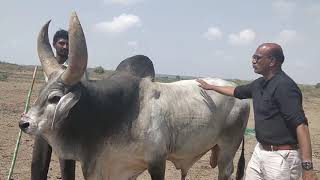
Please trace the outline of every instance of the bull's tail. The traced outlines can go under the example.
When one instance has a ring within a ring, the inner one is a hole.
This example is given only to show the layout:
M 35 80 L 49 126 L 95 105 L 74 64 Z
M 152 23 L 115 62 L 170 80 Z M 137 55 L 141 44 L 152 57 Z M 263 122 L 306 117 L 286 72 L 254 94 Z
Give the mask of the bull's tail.
M 244 175 L 245 163 L 244 148 L 244 135 L 243 137 L 242 146 L 242 150 L 238 163 L 236 176 L 236 180 L 241 180 Z

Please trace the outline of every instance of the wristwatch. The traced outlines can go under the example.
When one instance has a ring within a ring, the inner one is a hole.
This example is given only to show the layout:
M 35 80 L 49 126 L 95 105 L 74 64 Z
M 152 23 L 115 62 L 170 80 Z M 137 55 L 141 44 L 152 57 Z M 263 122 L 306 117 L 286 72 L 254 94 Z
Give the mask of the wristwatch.
M 306 171 L 313 170 L 313 163 L 310 161 L 304 161 L 300 164 L 302 165 L 302 169 Z

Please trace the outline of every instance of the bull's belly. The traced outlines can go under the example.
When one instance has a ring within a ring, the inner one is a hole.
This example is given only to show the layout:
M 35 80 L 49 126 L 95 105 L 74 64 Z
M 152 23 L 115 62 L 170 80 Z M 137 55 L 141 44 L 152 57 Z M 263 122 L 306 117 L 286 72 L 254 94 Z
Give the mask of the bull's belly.
M 175 116 L 173 120 L 169 120 L 171 125 L 172 125 L 169 130 L 171 144 L 173 145 L 170 152 L 178 155 L 191 154 L 198 154 L 208 150 L 216 144 L 217 138 L 223 129 L 225 120 L 226 117 L 220 116 L 222 115 L 212 113 L 205 108 L 199 112 L 203 112 L 201 114 L 197 112 L 193 112 L 192 114 Z
M 204 133 L 192 136 L 191 134 L 190 136 L 178 137 L 176 141 L 174 149 L 173 147 L 171 153 L 181 157 L 188 156 L 192 155 L 192 154 L 196 155 L 207 151 L 213 147 L 217 142 L 218 135 L 214 132 L 210 133 Z
M 175 165 L 177 169 L 186 169 L 191 166 L 207 152 L 217 144 L 219 131 L 214 131 L 214 128 L 210 129 L 204 128 L 200 128 L 195 131 L 193 130 L 186 130 L 178 134 L 175 140 L 175 142 L 174 146 L 168 156 L 168 160 L 170 160 Z
M 127 139 L 120 142 L 118 138 L 115 144 L 113 139 L 113 143 L 109 143 L 102 149 L 106 149 L 97 157 L 95 157 L 97 160 L 97 164 L 91 167 L 95 167 L 95 171 L 90 175 L 88 179 L 100 180 L 124 180 L 133 179 L 146 170 L 148 166 L 148 155 L 152 155 L 161 154 L 161 152 L 157 152 L 151 153 L 152 146 L 147 145 L 151 141 L 150 136 L 145 136 L 128 143 Z M 169 147 L 167 154 L 167 160 L 173 162 L 177 169 L 187 169 L 193 165 L 201 156 L 215 145 L 218 131 L 211 131 L 212 127 L 206 127 L 204 126 L 200 128 L 186 128 L 179 130 L 175 137 L 175 145 L 174 143 L 171 150 Z M 164 146 L 160 144 L 155 144 L 155 149 L 160 151 Z
M 102 153 L 97 158 L 96 164 L 94 165 L 95 169 L 89 177 L 91 177 L 87 179 L 98 180 L 126 180 L 133 179 L 143 172 L 143 171 L 147 169 L 147 164 L 143 157 L 142 151 L 140 149 L 139 145 L 135 145 L 131 144 L 132 145 L 114 146 L 116 147 L 110 146 Z

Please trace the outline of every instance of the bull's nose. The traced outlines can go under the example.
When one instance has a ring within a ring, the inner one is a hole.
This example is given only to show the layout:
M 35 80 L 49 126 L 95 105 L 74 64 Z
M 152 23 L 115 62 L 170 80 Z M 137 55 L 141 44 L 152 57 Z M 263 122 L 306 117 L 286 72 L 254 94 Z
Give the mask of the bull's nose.
M 23 130 L 29 127 L 30 123 L 29 125 L 29 122 L 24 121 L 20 121 L 19 123 L 19 127 Z

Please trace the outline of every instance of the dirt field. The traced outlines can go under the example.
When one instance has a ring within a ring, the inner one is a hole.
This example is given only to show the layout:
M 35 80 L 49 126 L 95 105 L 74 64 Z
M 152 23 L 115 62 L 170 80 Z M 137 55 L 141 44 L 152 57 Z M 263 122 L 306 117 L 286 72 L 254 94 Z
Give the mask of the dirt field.
M 8 79 L 0 82 L 0 180 L 6 179 L 8 174 L 19 130 L 18 123 L 21 113 L 23 112 L 27 95 L 31 82 L 33 67 L 26 67 L 4 64 L 0 64 L 0 72 L 7 74 Z M 313 87 L 302 86 L 304 97 L 304 106 L 305 112 L 309 120 L 313 150 L 313 159 L 315 168 L 319 177 L 320 177 L 320 96 L 320 88 L 316 89 Z M 15 168 L 13 175 L 13 180 L 26 180 L 30 179 L 30 170 L 33 141 L 34 140 L 27 135 L 23 134 Z M 217 179 L 217 168 L 212 170 L 209 164 L 209 155 L 207 152 L 191 169 L 188 175 L 188 179 L 193 180 L 202 180 Z M 61 179 L 57 158 L 53 153 L 53 156 L 48 176 L 48 179 Z M 250 136 L 246 136 L 246 145 L 245 150 L 246 164 L 251 156 L 256 141 L 254 137 Z M 180 179 L 180 174 L 170 162 L 167 162 L 166 179 L 173 180 Z M 41 72 L 38 72 L 36 81 L 31 99 L 31 103 L 35 100 L 40 88 L 44 84 Z M 83 179 L 79 163 L 77 162 L 76 179 Z M 146 172 L 137 179 L 142 180 L 150 179 L 150 176 Z M 251 113 L 248 127 L 253 127 L 252 113 Z M 234 163 L 236 167 L 240 151 L 238 150 Z

